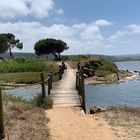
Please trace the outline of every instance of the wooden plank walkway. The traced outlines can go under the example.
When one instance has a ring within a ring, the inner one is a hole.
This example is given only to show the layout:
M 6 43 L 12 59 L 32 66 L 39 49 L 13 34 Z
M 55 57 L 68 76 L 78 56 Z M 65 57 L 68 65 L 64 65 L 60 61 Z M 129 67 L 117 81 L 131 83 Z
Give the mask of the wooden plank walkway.
M 51 91 L 50 97 L 51 97 L 54 103 L 55 108 L 56 107 L 60 107 L 75 106 L 79 106 L 81 105 L 79 96 L 77 90 L 75 89 L 76 75 L 76 70 L 72 69 L 68 69 L 68 71 L 67 69 L 63 75 L 63 79 L 56 83 L 56 84 Z

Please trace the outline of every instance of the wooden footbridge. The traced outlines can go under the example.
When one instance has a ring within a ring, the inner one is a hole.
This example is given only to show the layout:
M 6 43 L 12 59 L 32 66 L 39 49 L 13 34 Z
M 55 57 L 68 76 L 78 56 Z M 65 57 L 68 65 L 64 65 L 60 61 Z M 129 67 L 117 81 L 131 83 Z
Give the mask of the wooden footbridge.
M 53 88 L 49 90 L 49 95 L 52 99 L 54 104 L 54 107 L 60 107 L 77 106 L 82 106 L 85 111 L 85 99 L 84 84 L 84 80 L 82 70 L 78 72 L 77 71 L 76 69 L 70 69 L 70 68 L 66 70 L 65 71 L 63 75 L 61 80 L 57 82 L 52 86 L 50 87 Z M 47 85 L 52 85 L 52 83 L 51 83 Z M 52 81 L 51 79 L 50 81 Z
M 67 69 L 69 70 L 66 70 L 62 77 L 62 78 L 54 87 L 51 91 L 50 97 L 53 99 L 54 105 L 55 106 L 63 106 L 61 107 L 68 106 L 79 106 L 81 105 L 79 96 L 77 91 L 75 87 L 76 83 L 76 70 L 71 69 Z

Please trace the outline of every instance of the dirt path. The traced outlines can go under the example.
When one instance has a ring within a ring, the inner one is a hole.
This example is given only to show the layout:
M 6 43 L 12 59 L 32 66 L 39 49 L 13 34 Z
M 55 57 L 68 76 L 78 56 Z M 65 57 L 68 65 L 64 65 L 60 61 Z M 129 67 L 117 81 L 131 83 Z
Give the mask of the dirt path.
M 54 108 L 50 110 L 46 111 L 46 116 L 50 118 L 50 123 L 49 121 L 48 128 L 49 126 L 51 136 L 53 140 L 116 140 L 115 136 L 114 135 L 106 121 L 103 118 L 95 117 L 92 115 L 84 115 L 80 110 L 80 108 L 73 108 L 67 107 L 69 108 Z

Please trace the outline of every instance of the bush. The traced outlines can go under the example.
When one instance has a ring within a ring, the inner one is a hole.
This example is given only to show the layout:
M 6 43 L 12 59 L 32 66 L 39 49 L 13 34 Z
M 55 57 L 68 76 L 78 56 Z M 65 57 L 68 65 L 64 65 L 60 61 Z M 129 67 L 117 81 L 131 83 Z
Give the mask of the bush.
M 20 72 L 40 72 L 44 70 L 46 66 L 45 67 L 45 63 L 40 59 L 32 58 L 21 57 L 17 57 L 19 58 L 15 58 L 14 60 L 10 60 L 0 61 L 0 73 L 5 73 Z
M 32 101 L 32 102 L 35 106 L 42 107 L 46 109 L 49 109 L 53 107 L 53 100 L 48 96 L 44 99 L 42 99 L 42 95 L 40 94 L 38 94 Z
M 118 69 L 116 65 L 113 63 L 103 59 L 98 59 L 100 60 L 95 60 L 89 61 L 90 65 L 91 66 L 94 71 L 95 69 L 95 75 L 98 76 L 104 76 L 109 74 L 116 73 Z

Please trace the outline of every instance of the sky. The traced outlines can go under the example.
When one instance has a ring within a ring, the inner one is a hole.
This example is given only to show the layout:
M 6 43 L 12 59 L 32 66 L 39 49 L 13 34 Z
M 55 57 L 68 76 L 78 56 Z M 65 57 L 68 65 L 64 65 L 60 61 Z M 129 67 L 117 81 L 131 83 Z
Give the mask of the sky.
M 109 55 L 132 54 L 140 54 L 140 0 L 0 0 L 0 33 L 12 33 L 23 42 L 24 45 L 22 50 L 15 49 L 12 51 L 19 52 L 34 52 L 34 44 L 39 40 L 45 38 L 51 38 L 60 39 L 66 42 L 69 47 L 63 54 L 98 54 Z

